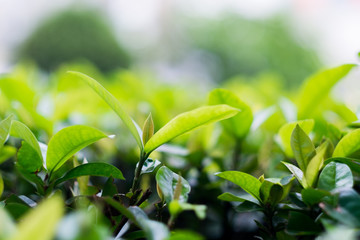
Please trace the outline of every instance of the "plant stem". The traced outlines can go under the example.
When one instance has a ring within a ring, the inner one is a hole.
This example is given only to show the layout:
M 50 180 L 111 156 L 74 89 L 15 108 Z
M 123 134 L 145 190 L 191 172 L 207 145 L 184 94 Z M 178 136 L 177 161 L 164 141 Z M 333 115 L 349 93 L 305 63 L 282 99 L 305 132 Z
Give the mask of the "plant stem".
M 142 151 L 140 155 L 140 159 L 137 166 L 135 171 L 135 175 L 133 180 L 133 184 L 131 189 L 132 193 L 135 193 L 136 189 L 137 189 L 140 183 L 141 175 L 141 170 L 143 166 L 144 163 L 148 157 L 149 154 L 146 154 L 146 153 Z
M 276 240 L 276 231 L 273 224 L 273 219 L 275 211 L 271 206 L 266 206 L 264 213 L 266 218 L 267 226 L 270 239 L 272 239 Z

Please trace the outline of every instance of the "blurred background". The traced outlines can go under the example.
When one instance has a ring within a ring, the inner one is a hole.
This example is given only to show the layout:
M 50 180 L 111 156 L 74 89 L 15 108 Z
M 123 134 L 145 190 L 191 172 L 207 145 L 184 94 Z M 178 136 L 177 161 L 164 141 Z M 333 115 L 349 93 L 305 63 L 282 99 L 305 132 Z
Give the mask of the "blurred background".
M 108 0 L 104 1 L 86 0 L 73 1 L 67 0 L 49 2 L 44 0 L 27 1 L 19 0 L 9 1 L 1 0 L 0 17 L 0 73 L 9 72 L 19 61 L 32 60 L 44 71 L 54 70 L 64 62 L 84 60 L 92 63 L 103 72 L 109 72 L 118 68 L 128 68 L 148 71 L 161 80 L 171 82 L 197 82 L 211 87 L 222 81 L 238 75 L 248 78 L 255 78 L 261 74 L 270 74 L 278 79 L 286 88 L 293 88 L 311 74 L 325 67 L 357 62 L 360 38 L 360 31 L 358 27 L 360 22 L 360 1 L 354 0 L 339 1 L 335 0 L 320 0 L 316 1 L 300 0 L 245 1 L 227 0 L 206 1 L 172 0 L 144 0 L 140 1 Z M 358 84 L 354 81 L 346 82 L 342 85 Z M 355 100 L 348 98 L 348 103 Z

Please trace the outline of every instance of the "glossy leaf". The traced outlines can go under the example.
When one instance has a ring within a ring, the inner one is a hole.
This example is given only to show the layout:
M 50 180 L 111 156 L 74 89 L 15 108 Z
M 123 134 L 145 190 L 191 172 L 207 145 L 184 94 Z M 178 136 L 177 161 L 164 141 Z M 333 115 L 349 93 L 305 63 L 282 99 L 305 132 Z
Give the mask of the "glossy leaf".
M 61 167 L 69 158 L 77 152 L 89 145 L 103 138 L 108 136 L 96 129 L 88 126 L 76 125 L 77 126 L 72 126 L 62 129 L 51 138 L 48 147 L 46 160 L 46 164 L 48 171 L 55 171 Z
M 45 200 L 41 203 L 34 209 L 29 212 L 22 220 L 19 224 L 17 233 L 10 239 L 13 240 L 35 239 L 40 240 L 50 240 L 54 238 L 54 235 L 58 221 L 60 220 L 63 214 L 64 210 L 63 202 L 61 198 L 57 196 L 53 197 Z
M 22 145 L 18 152 L 17 157 L 17 164 L 18 164 L 25 170 L 31 173 L 40 171 L 42 167 L 43 163 L 37 152 L 26 142 L 22 140 Z
M 160 161 L 156 159 L 154 160 L 150 158 L 148 158 L 144 163 L 141 170 L 141 174 L 143 174 L 152 173 L 157 167 L 161 165 L 161 162 Z
M 339 162 L 344 163 L 350 167 L 352 171 L 359 173 L 360 173 L 360 159 L 349 158 L 339 157 L 333 157 L 335 158 L 330 158 L 326 160 L 324 164 L 327 164 L 333 161 L 335 162 Z
M 261 184 L 259 180 L 252 176 L 248 174 L 243 172 L 233 171 L 227 171 L 215 174 L 217 176 L 234 183 L 242 188 L 247 192 L 260 201 L 261 201 L 260 194 L 260 190 Z
M 251 195 L 249 194 L 245 195 L 237 196 L 231 193 L 227 192 L 224 193 L 218 196 L 218 199 L 224 201 L 235 202 L 239 202 L 250 201 L 255 203 L 256 204 L 260 205 L 259 201 Z
M 242 110 L 237 115 L 229 119 L 222 121 L 224 127 L 227 132 L 233 135 L 237 138 L 243 138 L 248 132 L 252 123 L 253 119 L 253 115 L 251 110 L 249 106 L 243 102 L 232 92 L 228 90 L 224 89 L 215 89 L 210 92 L 209 97 L 209 104 L 211 105 L 222 104 L 226 104 L 230 106 Z
M 12 118 L 12 114 L 5 119 L 0 122 L 0 153 L 1 153 L 3 146 L 5 142 L 6 141 L 10 131 Z
M 294 130 L 297 125 L 307 134 L 309 134 L 312 130 L 314 126 L 314 120 L 312 119 L 305 119 L 307 120 L 303 120 L 285 124 L 279 129 L 279 133 L 278 134 L 280 138 L 280 143 L 283 150 L 288 157 L 294 157 L 293 152 L 291 146 L 291 137 Z
M 321 173 L 319 177 L 318 188 L 330 191 L 341 188 L 352 188 L 353 186 L 353 178 L 351 170 L 346 164 L 334 162 L 332 162 L 327 165 L 324 168 Z
M 129 207 L 130 212 L 132 213 L 138 223 L 140 228 L 144 230 L 146 237 L 146 239 L 153 240 L 162 240 L 167 238 L 170 234 L 170 233 L 166 225 L 160 222 L 148 219 L 147 215 L 146 214 L 141 208 L 137 207 Z
M 299 166 L 302 171 L 305 171 L 308 164 L 309 159 L 311 155 L 315 153 L 315 148 L 311 140 L 308 136 L 301 128 L 298 124 L 296 126 L 293 131 L 291 137 L 291 147 L 296 160 Z
M 315 109 L 328 94 L 333 86 L 341 79 L 348 74 L 350 70 L 356 66 L 355 64 L 346 64 L 341 66 L 326 70 L 318 73 L 309 78 L 304 82 L 298 101 L 298 115 L 300 119 L 301 119 L 312 114 Z
M 299 182 L 303 187 L 304 188 L 308 188 L 308 185 L 303 173 L 299 168 L 292 164 L 284 162 L 282 162 L 297 179 Z
M 319 148 L 317 151 L 316 155 L 311 159 L 308 165 L 305 173 L 305 177 L 307 182 L 310 187 L 313 187 L 316 182 L 320 171 L 323 165 L 324 161 L 324 157 L 329 143 L 328 142 L 324 142 Z
M 360 129 L 355 129 L 357 130 L 352 131 L 346 135 L 340 140 L 335 149 L 333 153 L 333 157 L 352 157 L 353 154 L 360 150 Z
M 255 202 L 245 201 L 244 202 L 240 204 L 234 208 L 236 212 L 240 212 L 241 213 L 246 212 L 263 211 L 263 208 L 258 204 L 253 203 Z
M 70 179 L 76 178 L 82 176 L 97 176 L 110 177 L 110 176 L 114 178 L 125 180 L 122 173 L 119 169 L 112 165 L 106 163 L 102 163 L 98 162 L 100 163 L 88 163 L 80 165 L 74 168 L 69 171 L 61 178 L 56 181 L 55 185 L 59 184 Z
M 21 138 L 26 142 L 35 150 L 38 155 L 40 159 L 43 159 L 39 144 L 35 136 L 27 126 L 20 122 L 15 120 L 13 120 L 11 126 L 11 135 L 15 137 Z
M 126 126 L 128 128 L 135 139 L 140 149 L 143 149 L 143 145 L 141 139 L 141 138 L 133 121 L 129 115 L 124 111 L 118 100 L 99 83 L 94 79 L 82 73 L 73 71 L 69 71 L 68 73 L 75 75 L 79 77 L 84 81 L 103 99 L 114 111 L 121 119 Z
M 161 191 L 164 197 L 166 202 L 169 203 L 173 200 L 174 200 L 174 195 L 176 186 L 179 180 L 180 177 L 181 179 L 181 183 L 182 187 L 180 196 L 179 201 L 181 202 L 185 202 L 187 201 L 189 192 L 190 192 L 191 188 L 188 182 L 183 178 L 177 174 L 173 172 L 168 168 L 164 166 L 163 166 L 157 171 L 156 178 L 157 184 Z
M 328 192 L 320 189 L 306 188 L 308 189 L 303 189 L 301 192 L 302 200 L 307 204 L 310 206 L 320 203 L 324 197 L 329 197 L 332 195 Z
M 209 106 L 201 107 L 191 111 L 183 113 L 177 116 L 170 121 L 152 136 L 152 137 L 145 145 L 144 150 L 147 154 L 151 152 L 161 145 L 169 141 L 174 138 L 187 132 L 200 126 L 208 124 L 232 117 L 240 111 L 227 105 L 215 105 L 213 106 Z
M 270 181 L 265 179 L 262 183 L 260 189 L 260 198 L 261 198 L 263 203 L 269 203 L 274 204 L 278 203 L 281 199 L 283 194 L 283 188 L 280 184 L 276 183 Z

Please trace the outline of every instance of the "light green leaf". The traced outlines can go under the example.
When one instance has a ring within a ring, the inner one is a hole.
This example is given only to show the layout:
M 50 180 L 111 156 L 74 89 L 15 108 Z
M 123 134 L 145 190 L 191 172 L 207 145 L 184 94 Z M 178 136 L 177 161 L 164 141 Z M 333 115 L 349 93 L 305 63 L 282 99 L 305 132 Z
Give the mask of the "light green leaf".
M 260 194 L 260 190 L 261 184 L 259 180 L 252 176 L 246 173 L 237 171 L 226 171 L 220 173 L 214 174 L 217 176 L 232 182 L 237 185 L 239 186 L 258 200 L 261 201 Z
M 11 125 L 12 118 L 12 114 L 5 119 L 0 122 L 0 153 L 7 138 L 9 134 Z
M 323 165 L 324 161 L 324 156 L 328 147 L 329 143 L 328 142 L 324 142 L 319 148 L 317 151 L 316 155 L 311 159 L 308 165 L 305 173 L 305 177 L 309 186 L 309 187 L 313 187 L 316 182 L 317 179 L 320 171 Z
M 324 164 L 327 164 L 333 161 L 335 162 L 339 162 L 344 163 L 350 167 L 352 171 L 359 173 L 360 173 L 360 159 L 349 158 L 339 157 L 333 157 L 335 158 L 330 158 L 325 161 Z
M 48 171 L 55 171 L 61 167 L 71 156 L 85 147 L 103 138 L 108 137 L 104 133 L 94 128 L 80 125 L 75 125 L 77 126 L 72 126 L 62 129 L 51 138 L 48 147 L 46 160 L 46 164 Z
M 43 159 L 40 148 L 39 144 L 36 138 L 29 128 L 24 124 L 18 121 L 14 120 L 13 119 L 11 126 L 11 135 L 15 137 L 21 138 L 31 146 L 36 152 L 42 161 L 42 159 Z
M 0 153 L 0 164 L 4 162 L 15 155 L 17 151 L 17 148 L 16 148 L 12 146 L 7 145 L 3 147 L 1 152 Z
M 197 233 L 185 230 L 177 230 L 177 229 L 171 232 L 171 236 L 165 240 L 182 240 L 186 239 L 193 240 L 204 240 L 204 238 L 200 235 Z
M 302 186 L 304 188 L 308 188 L 308 185 L 303 173 L 299 168 L 292 164 L 284 162 L 282 162 L 297 179 Z
M 350 70 L 356 66 L 355 64 L 346 64 L 341 66 L 323 71 L 316 74 L 305 81 L 303 85 L 299 96 L 298 103 L 298 113 L 299 119 L 303 119 L 305 117 L 310 116 L 323 99 L 325 99 L 328 94 L 333 86 L 341 79 L 348 74 Z
M 119 102 L 112 94 L 105 89 L 102 85 L 92 78 L 82 73 L 73 71 L 68 71 L 68 73 L 75 75 L 79 77 L 83 80 L 102 98 L 114 111 L 121 119 L 130 131 L 137 143 L 141 150 L 142 148 L 143 150 L 143 145 L 141 139 L 141 138 L 133 121 L 129 115 L 124 111 Z
M 301 128 L 298 124 L 296 126 L 292 133 L 291 138 L 291 147 L 296 160 L 299 166 L 302 171 L 305 171 L 308 164 L 309 159 L 313 153 L 314 155 L 315 153 L 315 148 L 311 140 L 307 135 Z
M 206 206 L 204 205 L 198 205 L 181 202 L 175 200 L 169 203 L 169 211 L 172 216 L 176 216 L 182 212 L 183 211 L 191 210 L 195 212 L 196 216 L 200 219 L 204 219 L 206 216 Z
M 201 107 L 191 111 L 183 113 L 179 115 L 174 118 L 152 136 L 150 140 L 146 144 L 144 150 L 146 153 L 150 153 L 158 147 L 174 138 L 202 125 L 208 124 L 232 117 L 240 111 L 236 109 L 227 105 L 215 105 L 213 106 L 209 106 Z
M 319 177 L 318 188 L 330 191 L 341 188 L 352 188 L 354 183 L 352 174 L 351 170 L 346 164 L 334 162 L 332 162 L 327 165 L 324 168 L 321 173 Z
M 252 112 L 249 106 L 243 102 L 232 92 L 228 90 L 222 89 L 215 89 L 209 93 L 209 104 L 211 105 L 222 104 L 226 104 L 230 106 L 242 110 L 237 115 L 229 119 L 222 121 L 222 123 L 226 131 L 231 134 L 238 138 L 242 138 L 246 136 L 250 129 L 252 123 L 253 117 Z
M 278 136 L 280 137 L 280 145 L 285 153 L 288 157 L 294 157 L 293 154 L 291 146 L 291 137 L 294 130 L 297 125 L 299 125 L 303 131 L 307 134 L 309 134 L 312 130 L 314 126 L 314 120 L 312 119 L 305 119 L 307 120 L 302 120 L 285 124 L 279 130 Z
M 22 145 L 18 152 L 17 157 L 17 164 L 21 166 L 22 168 L 28 172 L 32 173 L 40 171 L 43 165 L 42 159 L 41 159 L 37 153 L 27 142 L 23 141 L 22 140 Z
M 166 202 L 169 203 L 174 199 L 174 195 L 177 183 L 178 183 L 180 177 L 181 179 L 181 183 L 182 187 L 180 196 L 179 201 L 182 202 L 186 202 L 188 198 L 188 195 L 191 190 L 191 188 L 189 184 L 184 178 L 173 172 L 168 168 L 164 166 L 163 166 L 157 171 L 156 178 L 157 184 L 161 191 L 164 197 Z
M 151 113 L 150 113 L 148 117 L 145 121 L 142 132 L 142 138 L 143 144 L 146 144 L 151 137 L 153 136 L 154 132 L 154 125 Z
M 76 167 L 67 172 L 66 174 L 55 182 L 55 185 L 59 184 L 70 179 L 76 178 L 82 176 L 97 176 L 110 177 L 110 176 L 114 178 L 125 180 L 122 173 L 119 169 L 112 165 L 105 163 L 86 163 L 88 164 L 83 164 Z
M 352 131 L 343 137 L 339 142 L 335 148 L 334 152 L 333 153 L 333 157 L 352 157 L 353 154 L 360 150 L 360 129 L 355 129 L 357 130 Z
M 50 240 L 54 238 L 54 234 L 58 222 L 61 218 L 64 212 L 64 208 L 62 199 L 58 196 L 53 197 L 45 200 L 41 203 L 34 209 L 29 212 L 22 220 L 19 224 L 17 233 L 10 240 L 22 240 L 27 239 L 46 240 Z
M 16 226 L 14 222 L 10 216 L 2 206 L 0 206 L 0 217 L 1 221 L 0 228 L 0 239 L 3 240 L 10 239 L 10 238 L 16 231 Z

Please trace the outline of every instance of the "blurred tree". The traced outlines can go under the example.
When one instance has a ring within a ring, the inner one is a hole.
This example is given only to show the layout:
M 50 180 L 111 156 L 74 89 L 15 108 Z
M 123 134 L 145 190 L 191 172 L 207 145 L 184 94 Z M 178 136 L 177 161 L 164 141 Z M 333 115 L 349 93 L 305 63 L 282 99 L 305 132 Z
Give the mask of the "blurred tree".
M 51 18 L 42 23 L 27 39 L 20 48 L 19 55 L 19 59 L 30 59 L 36 62 L 43 70 L 51 70 L 57 67 L 62 63 L 77 60 L 85 59 L 95 64 L 101 71 L 109 71 L 121 67 L 127 67 L 130 63 L 130 59 L 128 55 L 119 44 L 105 20 L 96 12 L 89 10 L 66 10 Z
M 208 59 L 212 59 L 210 72 L 219 81 L 227 79 L 235 75 L 240 75 L 252 77 L 264 72 L 270 72 L 279 75 L 284 81 L 286 86 L 290 87 L 298 85 L 303 80 L 317 70 L 321 65 L 319 60 L 314 51 L 300 43 L 292 34 L 284 19 L 280 18 L 261 20 L 247 20 L 235 15 L 228 15 L 218 20 L 193 20 L 194 24 L 186 24 L 190 46 L 196 50 L 201 50 Z

